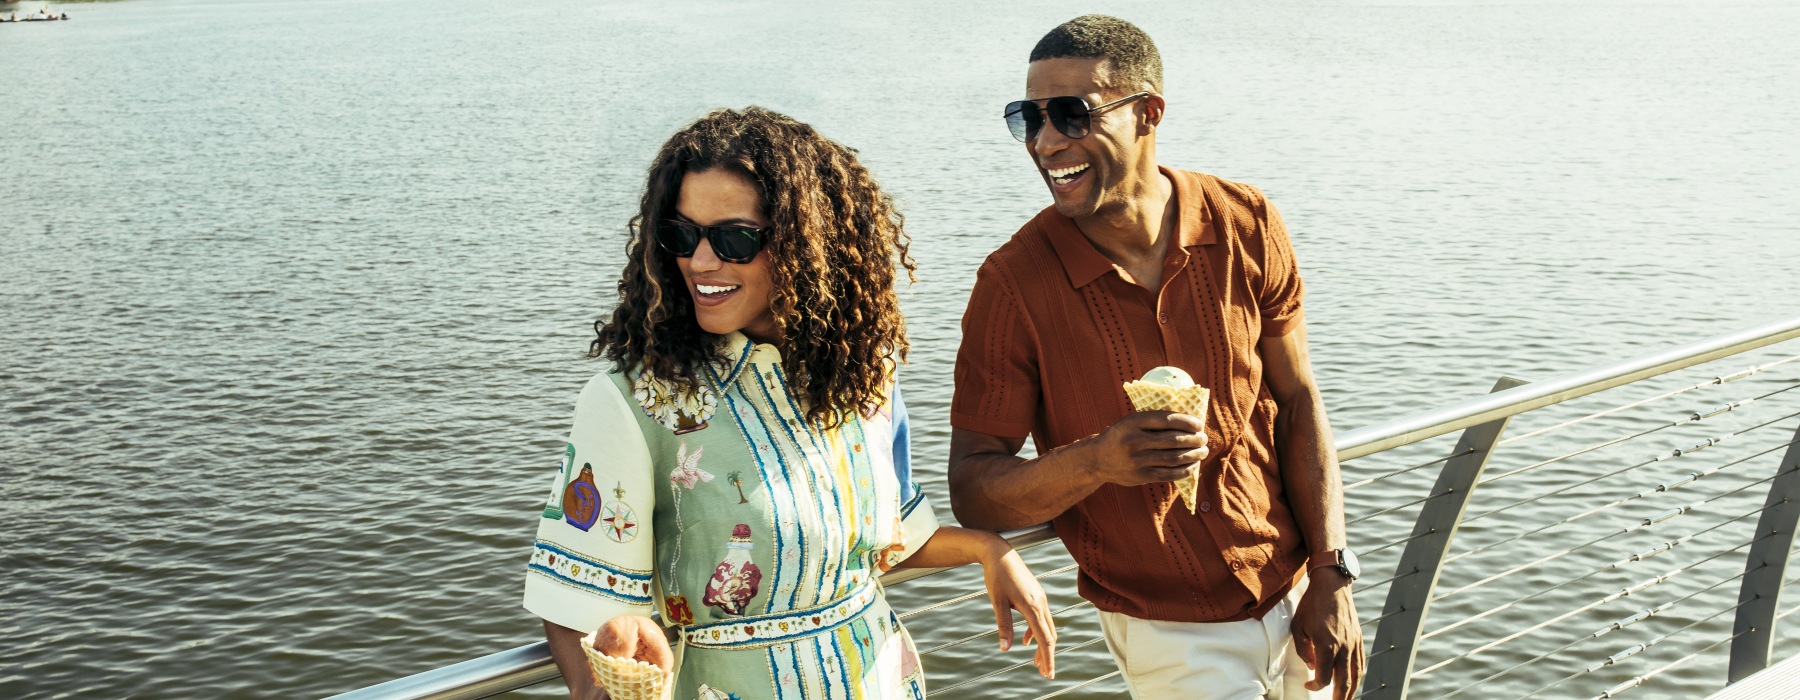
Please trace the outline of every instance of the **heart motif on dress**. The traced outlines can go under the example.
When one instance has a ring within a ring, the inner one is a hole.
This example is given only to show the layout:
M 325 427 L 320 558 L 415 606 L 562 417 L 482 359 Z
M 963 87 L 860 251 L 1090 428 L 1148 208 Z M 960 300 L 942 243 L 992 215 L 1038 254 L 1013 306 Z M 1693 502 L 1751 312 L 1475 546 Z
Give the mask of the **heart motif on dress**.
M 747 625 L 743 628 L 746 635 L 754 635 L 755 631 L 755 626 Z
M 816 615 L 811 618 L 814 625 L 820 624 L 821 618 Z
M 616 577 L 612 575 L 608 575 L 607 582 L 609 587 L 616 586 Z

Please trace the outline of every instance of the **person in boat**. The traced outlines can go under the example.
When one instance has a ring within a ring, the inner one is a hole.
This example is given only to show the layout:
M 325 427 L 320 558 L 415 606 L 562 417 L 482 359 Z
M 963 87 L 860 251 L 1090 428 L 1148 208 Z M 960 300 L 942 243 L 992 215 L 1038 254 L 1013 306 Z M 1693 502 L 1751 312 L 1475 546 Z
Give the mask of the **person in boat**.
M 1052 674 L 1055 634 L 1042 590 L 1015 552 L 994 533 L 939 525 L 930 501 L 912 478 L 908 412 L 895 376 L 909 349 L 894 287 L 898 268 L 914 271 L 899 213 L 851 151 L 790 117 L 755 107 L 712 112 L 675 133 L 656 155 L 631 231 L 617 305 L 596 327 L 589 354 L 613 364 L 582 390 L 560 468 L 540 518 L 526 577 L 524 607 L 539 616 L 572 698 L 597 696 L 583 640 L 603 654 L 674 668 L 674 697 L 924 698 L 925 686 L 918 654 L 877 581 L 889 568 L 982 564 L 1004 650 L 1013 642 L 1013 611 L 1022 612 L 1040 673 Z M 648 615 L 659 612 L 675 647 Z
M 1098 608 L 1103 634 L 1135 698 L 1299 698 L 1316 693 L 1351 698 L 1362 674 L 1363 648 L 1349 583 L 1358 573 L 1346 546 L 1341 481 L 1330 430 L 1308 360 L 1301 281 L 1287 232 L 1274 206 L 1254 187 L 1158 164 L 1155 137 L 1166 110 L 1160 57 L 1148 34 L 1123 19 L 1089 14 L 1053 28 L 1028 57 L 1024 99 L 1005 106 L 1004 118 L 1050 191 L 1052 202 L 982 264 L 967 309 L 955 373 L 949 477 L 953 510 L 962 524 L 1001 531 L 1050 521 L 1080 567 L 1079 592 Z M 1210 392 L 1210 405 L 1196 415 L 1134 410 L 1122 386 L 1161 366 L 1179 367 Z M 1178 497 L 1175 482 L 1199 481 L 1191 506 Z M 1041 452 L 1030 460 L 1016 455 L 1029 434 Z

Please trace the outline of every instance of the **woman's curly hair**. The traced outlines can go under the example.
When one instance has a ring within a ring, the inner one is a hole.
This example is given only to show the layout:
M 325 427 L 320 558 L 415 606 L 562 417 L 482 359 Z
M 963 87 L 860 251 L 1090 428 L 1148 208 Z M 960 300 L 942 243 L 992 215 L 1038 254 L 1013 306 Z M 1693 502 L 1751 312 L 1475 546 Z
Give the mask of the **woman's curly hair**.
M 717 359 L 718 337 L 701 330 L 675 257 L 660 249 L 652 237 L 657 220 L 673 217 L 684 174 L 719 168 L 742 174 L 757 186 L 764 215 L 772 225 L 759 255 L 769 256 L 774 291 L 771 306 L 788 382 L 805 401 L 809 420 L 824 426 L 837 425 L 848 411 L 863 415 L 879 407 L 890 380 L 890 362 L 904 362 L 909 346 L 895 291 L 896 266 L 906 269 L 909 281 L 917 281 L 901 214 L 850 150 L 791 117 L 758 107 L 716 110 L 678 131 L 663 145 L 650 168 L 639 211 L 631 221 L 627 264 L 618 285 L 618 303 L 610 318 L 597 321 L 588 357 L 607 357 L 621 373 L 639 368 L 661 379 L 692 384 L 702 363 Z

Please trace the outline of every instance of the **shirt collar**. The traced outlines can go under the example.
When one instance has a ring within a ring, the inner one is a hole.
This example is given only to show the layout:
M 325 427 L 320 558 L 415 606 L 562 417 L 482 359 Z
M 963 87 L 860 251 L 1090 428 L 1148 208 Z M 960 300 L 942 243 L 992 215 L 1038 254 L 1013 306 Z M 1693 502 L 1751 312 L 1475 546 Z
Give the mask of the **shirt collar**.
M 719 337 L 717 361 L 714 366 L 717 372 L 718 383 L 722 387 L 730 385 L 743 371 L 754 365 L 780 365 L 781 361 L 780 351 L 774 345 L 754 343 L 740 331 L 735 331 Z
M 1056 212 L 1053 207 L 1045 210 L 1043 215 L 1049 238 L 1073 287 L 1083 287 L 1114 269 L 1114 263 L 1096 248 L 1071 219 Z M 1179 210 L 1176 235 L 1182 249 L 1216 243 L 1218 236 L 1211 215 L 1209 203 L 1212 194 L 1197 174 L 1180 172 L 1159 166 L 1159 171 L 1168 177 L 1174 188 L 1174 205 Z

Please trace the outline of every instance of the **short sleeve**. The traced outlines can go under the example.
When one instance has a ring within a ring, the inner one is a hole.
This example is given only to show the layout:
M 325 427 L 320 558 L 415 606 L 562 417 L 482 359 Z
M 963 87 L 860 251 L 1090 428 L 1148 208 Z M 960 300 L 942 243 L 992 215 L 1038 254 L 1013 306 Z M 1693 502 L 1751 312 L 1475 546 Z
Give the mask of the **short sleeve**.
M 990 259 L 979 271 L 962 324 L 963 334 L 955 365 L 951 423 L 953 427 L 1006 438 L 1024 438 L 1031 432 L 1038 410 L 1039 393 L 1035 335 L 1017 291 L 997 264 Z
M 929 499 L 913 478 L 910 466 L 910 423 L 901 393 L 896 386 L 893 399 L 893 459 L 896 477 L 900 486 L 901 510 L 902 548 L 888 561 L 893 562 L 902 561 L 920 548 L 938 530 L 939 524 Z
M 655 499 L 650 454 L 634 412 L 608 374 L 591 380 L 578 399 L 571 435 L 548 499 L 543 505 L 536 538 L 527 568 L 524 606 L 540 618 L 585 633 L 620 615 L 650 615 L 653 601 L 654 536 L 651 532 Z
M 1261 336 L 1267 338 L 1284 336 L 1300 324 L 1304 318 L 1303 303 L 1304 289 L 1291 243 L 1282 218 L 1274 205 L 1265 201 L 1266 218 L 1263 228 L 1263 246 L 1262 285 L 1257 296 L 1261 319 Z

